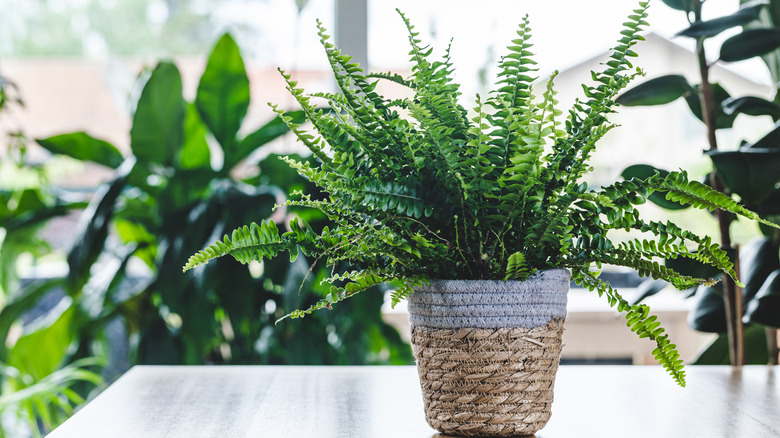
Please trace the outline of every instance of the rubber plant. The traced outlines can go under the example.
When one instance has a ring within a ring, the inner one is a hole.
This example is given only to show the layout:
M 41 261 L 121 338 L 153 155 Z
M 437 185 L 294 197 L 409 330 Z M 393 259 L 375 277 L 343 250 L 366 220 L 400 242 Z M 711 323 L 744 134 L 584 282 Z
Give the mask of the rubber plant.
M 691 25 L 677 34 L 695 40 L 699 72 L 699 84 L 692 84 L 683 75 L 675 74 L 657 77 L 636 86 L 618 97 L 617 103 L 627 106 L 667 104 L 681 98 L 685 100 L 691 111 L 707 128 L 707 147 L 704 154 L 712 160 L 713 169 L 704 182 L 738 201 L 745 207 L 757 212 L 768 221 L 780 223 L 780 135 L 780 88 L 771 101 L 755 96 L 732 97 L 722 85 L 710 82 L 709 73 L 714 64 L 737 62 L 759 57 L 763 60 L 775 84 L 780 83 L 780 0 L 742 1 L 739 9 L 732 14 L 707 20 L 701 19 L 704 2 L 664 0 L 666 4 L 685 13 Z M 725 250 L 739 257 L 740 275 L 745 285 L 740 287 L 727 276 L 717 285 L 701 285 L 695 290 L 696 304 L 689 316 L 689 323 L 696 330 L 721 334 L 702 354 L 695 363 L 709 364 L 778 363 L 777 330 L 780 324 L 780 235 L 775 228 L 761 224 L 762 236 L 748 243 L 737 252 L 732 246 L 730 226 L 736 217 L 720 210 L 717 214 L 721 244 Z M 730 129 L 739 114 L 752 117 L 771 117 L 776 127 L 755 142 L 743 142 L 735 149 L 723 150 L 715 134 L 720 130 Z M 720 276 L 720 272 L 699 264 L 668 259 L 665 264 L 679 272 L 702 277 Z M 716 61 L 709 61 L 703 42 L 733 27 L 740 31 L 722 42 Z M 623 176 L 629 178 L 667 172 L 641 163 L 625 169 Z M 681 209 L 688 206 L 669 202 L 660 195 L 649 198 L 664 208 Z
M 282 205 L 310 207 L 325 212 L 335 225 L 316 232 L 301 219 L 290 220 L 288 231 L 280 234 L 274 221 L 266 220 L 239 228 L 189 259 L 185 271 L 228 253 L 243 263 L 271 258 L 286 250 L 294 261 L 300 249 L 316 266 L 349 263 L 354 269 L 334 273 L 323 281 L 332 285 L 328 296 L 309 308 L 294 310 L 286 316 L 297 318 L 334 305 L 370 287 L 388 282 L 395 285 L 394 304 L 412 294 L 413 289 L 434 279 L 527 279 L 537 271 L 559 268 L 569 269 L 575 282 L 603 296 L 609 304 L 624 313 L 631 330 L 658 343 L 653 354 L 679 384 L 684 385 L 683 364 L 675 348 L 645 304 L 631 305 L 607 282 L 598 277 L 603 264 L 632 267 L 644 276 L 663 279 L 682 289 L 716 281 L 683 275 L 658 263 L 655 259 L 684 257 L 711 265 L 738 281 L 726 253 L 707 236 L 701 236 L 672 224 L 641 219 L 636 207 L 654 193 L 663 191 L 667 199 L 710 210 L 719 208 L 758 221 L 762 219 L 727 196 L 687 177 L 685 172 L 658 173 L 592 189 L 581 181 L 598 140 L 615 126 L 606 117 L 614 111 L 616 94 L 641 72 L 629 62 L 646 16 L 646 1 L 630 17 L 604 69 L 592 74 L 595 84 L 584 86 L 585 98 L 576 101 L 565 119 L 555 107 L 554 73 L 539 97 L 532 90 L 536 69 L 532 59 L 528 19 L 524 19 L 500 64 L 498 87 L 485 98 L 478 96 L 472 115 L 459 102 L 459 86 L 453 81 L 448 49 L 443 58 L 436 61 L 404 15 L 411 46 L 412 73 L 407 79 L 396 74 L 366 74 L 330 42 L 325 28 L 318 21 L 319 35 L 341 92 L 306 94 L 286 72 L 280 71 L 313 128 L 311 132 L 272 106 L 318 161 L 313 164 L 289 157 L 283 159 L 326 194 L 318 197 L 303 193 Z M 413 97 L 390 100 L 375 91 L 379 80 L 395 82 L 412 90 Z M 611 236 L 615 230 L 635 230 L 647 236 L 615 244 Z M 324 99 L 333 110 L 329 113 L 315 107 L 313 98 Z

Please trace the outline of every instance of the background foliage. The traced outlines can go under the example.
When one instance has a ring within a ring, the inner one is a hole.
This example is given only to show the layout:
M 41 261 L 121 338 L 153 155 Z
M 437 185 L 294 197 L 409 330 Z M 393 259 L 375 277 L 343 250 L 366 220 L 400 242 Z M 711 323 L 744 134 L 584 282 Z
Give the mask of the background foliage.
M 701 12 L 704 2 L 683 0 L 663 0 L 667 5 L 686 14 L 691 25 L 677 34 L 697 41 L 696 54 L 699 62 L 700 82 L 692 84 L 682 75 L 669 75 L 648 80 L 621 95 L 617 101 L 624 105 L 661 105 L 683 98 L 693 114 L 707 126 L 709 148 L 704 152 L 712 161 L 713 171 L 704 182 L 728 194 L 769 221 L 780 223 L 780 99 L 780 88 L 776 91 L 773 101 L 754 96 L 732 96 L 719 84 L 709 82 L 709 70 L 714 62 L 735 62 L 761 57 L 777 87 L 780 82 L 780 1 L 741 1 L 741 8 L 731 15 L 702 21 Z M 764 364 L 770 361 L 777 363 L 776 335 L 780 320 L 780 236 L 777 229 L 761 225 L 763 236 L 750 242 L 739 250 L 740 275 L 744 285 L 739 298 L 728 289 L 735 286 L 727 280 L 714 286 L 699 286 L 695 291 L 696 306 L 688 317 L 693 329 L 721 334 L 717 340 L 697 359 L 695 363 L 719 363 L 740 362 Z M 738 115 L 750 117 L 770 117 L 776 124 L 772 130 L 753 143 L 745 141 L 738 145 L 717 145 L 716 130 L 731 129 Z M 681 260 L 667 260 L 665 265 L 686 274 L 705 277 L 718 276 L 718 272 L 702 265 Z M 704 49 L 704 41 L 734 27 L 740 31 L 722 42 L 716 61 L 710 62 Z M 730 225 L 736 218 L 732 215 L 719 214 L 721 241 L 729 253 L 736 254 L 731 246 Z M 656 171 L 667 172 L 647 165 L 634 165 L 624 171 L 622 176 L 629 178 L 651 174 Z M 680 209 L 686 207 L 651 196 L 652 201 L 665 208 Z M 744 336 L 744 359 L 735 356 Z M 744 335 L 737 333 L 737 323 L 745 322 Z
M 224 260 L 189 276 L 182 276 L 181 267 L 189 256 L 226 231 L 258 216 L 271 216 L 274 204 L 284 202 L 290 190 L 309 188 L 309 184 L 273 155 L 258 161 L 256 151 L 289 131 L 279 117 L 241 135 L 245 115 L 250 104 L 249 85 L 240 51 L 230 35 L 224 35 L 214 47 L 192 103 L 182 97 L 182 80 L 176 65 L 162 60 L 151 71 L 141 93 L 130 132 L 132 153 L 125 157 L 113 145 L 82 132 L 67 133 L 36 141 L 54 154 L 64 154 L 86 164 L 114 169 L 116 178 L 98 189 L 88 204 L 64 202 L 65 197 L 51 186 L 3 192 L 4 203 L 0 205 L 0 223 L 7 235 L 3 241 L 5 306 L 0 313 L 3 339 L 20 326 L 31 334 L 20 337 L 0 360 L 20 373 L 17 379 L 47 389 L 70 385 L 62 370 L 74 370 L 75 376 L 95 382 L 95 374 L 81 375 L 83 367 L 95 364 L 82 358 L 96 356 L 106 359 L 102 373 L 111 380 L 132 364 L 330 364 L 411 363 L 411 352 L 395 330 L 381 321 L 382 293 L 370 294 L 326 315 L 304 321 L 274 326 L 282 308 L 311 305 L 327 293 L 315 280 L 327 274 L 317 268 L 301 289 L 300 285 L 310 266 L 302 256 L 295 264 L 270 262 L 246 267 L 232 260 Z M 46 243 L 35 232 L 51 218 L 83 207 L 73 245 L 67 253 L 68 273 L 65 278 L 37 279 L 21 289 L 13 269 L 16 254 L 46 251 Z M 300 212 L 317 227 L 324 227 L 328 219 L 314 212 Z M 259 167 L 257 176 L 241 177 L 240 167 L 249 164 Z M 36 412 L 30 417 L 43 420 L 44 431 L 62 419 L 47 421 L 43 413 Z M 271 217 L 283 223 L 290 211 L 280 210 Z M 64 391 L 74 403 L 87 393 Z M 28 324 L 26 318 L 37 309 L 44 314 Z M 35 170 L 23 160 L 18 165 L 24 172 Z M 216 166 L 212 155 L 220 155 L 223 166 Z M 300 119 L 300 113 L 288 113 L 289 118 Z M 26 247 L 12 247 L 22 241 Z

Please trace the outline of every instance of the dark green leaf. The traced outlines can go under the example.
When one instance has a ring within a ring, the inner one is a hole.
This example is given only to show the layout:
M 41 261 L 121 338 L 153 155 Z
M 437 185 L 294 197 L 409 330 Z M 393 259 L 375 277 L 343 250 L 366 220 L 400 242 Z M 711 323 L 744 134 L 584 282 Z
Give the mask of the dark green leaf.
M 626 106 L 639 106 L 660 105 L 669 103 L 683 96 L 687 93 L 693 91 L 693 87 L 690 85 L 685 77 L 681 75 L 668 75 L 652 79 L 636 86 L 620 95 L 616 100 L 617 103 Z
M 745 305 L 756 295 L 758 291 L 764 284 L 768 276 L 776 269 L 780 269 L 780 261 L 778 258 L 778 248 L 768 239 L 760 237 L 752 240 L 743 246 L 740 250 L 740 278 L 744 285 L 742 292 L 744 297 L 743 301 Z
M 71 325 L 75 314 L 75 308 L 70 297 L 66 297 L 46 315 L 32 326 L 28 327 L 27 331 L 8 351 L 8 359 L 7 364 L 28 374 L 35 380 L 39 380 L 55 371 L 62 363 L 68 350 L 73 342 L 77 331 L 73 329 Z
M 651 177 L 657 173 L 663 176 L 669 175 L 668 171 L 654 167 L 654 166 L 642 164 L 638 164 L 627 167 L 622 173 L 621 176 L 625 179 L 635 178 L 644 179 Z M 689 208 L 690 205 L 681 204 L 677 202 L 671 201 L 666 199 L 666 192 L 655 191 L 648 198 L 650 201 L 663 208 L 671 210 L 676 210 Z
M 737 114 L 741 113 L 753 116 L 768 115 L 774 118 L 780 118 L 780 105 L 777 104 L 758 97 L 750 96 L 738 98 L 732 98 L 725 100 L 722 104 L 723 110 L 725 114 Z
M 703 285 L 698 287 L 695 296 L 696 303 L 694 307 L 689 313 L 687 319 L 688 323 L 693 329 L 704 332 L 717 333 L 723 333 L 727 332 L 725 310 L 723 296 L 722 283 L 717 283 L 716 285 L 709 287 Z
M 759 19 L 744 26 L 745 29 L 754 28 L 777 28 L 780 24 L 780 2 L 773 0 L 763 0 L 764 3 L 768 3 L 765 8 L 759 16 Z M 766 64 L 771 75 L 775 82 L 780 81 L 780 53 L 776 51 L 765 54 L 761 57 L 763 62 Z M 746 7 L 751 4 L 763 1 L 761 0 L 740 0 L 741 7 Z
M 48 219 L 66 214 L 72 210 L 86 207 L 85 203 L 80 202 L 61 204 L 58 199 L 55 204 L 51 205 L 52 201 L 40 189 L 30 188 L 15 192 L 6 192 L 5 196 L 0 196 L 0 227 L 4 227 L 9 235 L 17 230 L 27 227 L 40 225 Z M 9 209 L 8 205 L 13 205 L 13 209 Z
M 757 203 L 767 198 L 774 191 L 776 183 L 780 181 L 780 172 L 776 169 L 780 169 L 780 150 L 774 149 L 744 149 L 739 151 L 708 151 L 707 153 L 712 160 L 713 164 L 725 186 L 733 193 L 737 194 L 747 203 Z
M 780 47 L 780 29 L 774 28 L 757 28 L 745 30 L 741 33 L 731 37 L 722 44 L 720 52 L 720 59 L 727 62 L 735 62 L 763 55 L 773 51 Z
M 210 152 L 206 137 L 208 131 L 198 115 L 197 110 L 193 104 L 187 104 L 184 125 L 184 138 L 183 145 L 180 152 L 178 161 L 181 168 L 186 169 L 200 168 L 203 167 L 210 168 Z
M 183 126 L 185 115 L 185 103 L 182 97 L 182 85 L 180 73 L 174 64 L 167 62 L 160 62 L 153 72 L 142 92 L 136 109 L 130 134 L 131 138 L 131 149 L 138 160 L 165 165 L 171 165 L 182 143 L 183 135 Z
M 745 326 L 744 332 L 745 338 L 745 364 L 766 365 L 769 359 L 767 347 L 766 332 L 763 326 Z M 720 335 L 708 347 L 707 346 L 691 364 L 694 365 L 730 365 L 728 336 L 725 333 Z
M 103 250 L 105 240 L 108 234 L 109 225 L 114 213 L 114 207 L 117 199 L 126 185 L 128 175 L 135 164 L 130 158 L 119 168 L 117 178 L 112 182 L 104 185 L 99 188 L 89 206 L 82 214 L 76 240 L 67 257 L 69 267 L 68 280 L 68 285 L 72 293 L 80 290 L 89 279 L 92 265 L 97 259 Z
M 753 299 L 751 299 L 748 303 L 744 318 L 744 323 L 750 323 L 759 324 L 772 327 L 780 327 L 780 270 L 774 270 L 767 278 Z
M 764 4 L 758 4 L 749 7 L 745 7 L 730 15 L 705 21 L 699 21 L 692 23 L 690 27 L 676 34 L 676 36 L 685 36 L 695 38 L 702 37 L 706 38 L 714 36 L 728 29 L 746 24 L 756 19 Z
M 146 327 L 139 341 L 138 350 L 138 364 L 159 365 L 180 365 L 183 361 L 183 348 L 181 344 L 181 339 L 174 336 L 161 318 L 157 318 L 149 327 Z
M 50 291 L 56 288 L 64 286 L 64 279 L 49 279 L 45 280 L 38 280 L 30 283 L 16 293 L 0 312 L 0 333 L 3 337 L 7 337 L 11 325 L 21 317 L 25 313 L 35 307 L 41 297 Z M 0 344 L 0 360 L 7 363 L 6 352 L 6 341 Z
M 276 117 L 255 131 L 248 135 L 242 140 L 228 162 L 226 159 L 225 168 L 231 168 L 250 155 L 262 146 L 289 132 L 289 127 L 282 121 L 280 117 Z M 292 123 L 302 124 L 306 119 L 304 111 L 292 111 L 284 114 L 292 118 Z
M 758 141 L 751 145 L 744 146 L 740 149 L 769 149 L 780 150 L 780 123 L 778 123 L 773 130 L 768 133 Z
M 234 146 L 236 139 L 236 135 L 247 112 L 250 100 L 249 83 L 244 64 L 238 47 L 232 37 L 228 34 L 224 34 L 217 43 L 210 56 L 207 65 L 199 84 L 195 101 L 198 110 L 203 120 L 223 149 L 226 163 L 233 162 Z
M 36 142 L 49 151 L 54 154 L 66 155 L 79 160 L 86 161 L 91 161 L 112 168 L 116 168 L 123 162 L 123 158 L 120 152 L 112 145 L 105 141 L 97 139 L 83 132 L 77 132 L 36 140 Z
M 737 114 L 728 115 L 724 113 L 722 107 L 723 102 L 731 98 L 728 92 L 723 87 L 718 84 L 712 84 L 712 88 L 716 117 L 716 129 L 726 129 L 732 127 Z M 699 120 L 703 121 L 703 117 L 701 107 L 700 93 L 697 89 L 696 93 L 691 93 L 686 95 L 685 98 L 690 110 Z

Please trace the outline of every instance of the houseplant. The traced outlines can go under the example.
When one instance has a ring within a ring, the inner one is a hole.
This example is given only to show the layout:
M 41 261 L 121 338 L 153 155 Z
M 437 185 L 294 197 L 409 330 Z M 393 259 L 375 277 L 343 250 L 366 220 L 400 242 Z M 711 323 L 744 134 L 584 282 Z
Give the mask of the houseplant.
M 318 22 L 320 36 L 341 92 L 307 94 L 281 69 L 290 90 L 316 131 L 312 134 L 274 108 L 319 161 L 314 164 L 284 158 L 287 163 L 321 188 L 325 195 L 298 193 L 298 199 L 284 204 L 320 209 L 335 223 L 318 232 L 299 219 L 291 220 L 288 231 L 280 235 L 275 221 L 267 220 L 241 228 L 189 258 L 185 271 L 228 253 L 241 262 L 269 259 L 286 250 L 295 261 L 300 251 L 317 265 L 347 262 L 356 269 L 331 274 L 331 292 L 314 306 L 288 314 L 296 318 L 333 305 L 375 284 L 394 282 L 393 302 L 409 297 L 414 347 L 420 370 L 429 424 L 445 433 L 469 435 L 532 434 L 547 422 L 552 393 L 552 376 L 557 365 L 568 278 L 606 297 L 610 305 L 625 313 L 630 329 L 658 343 L 653 355 L 682 386 L 685 376 L 677 351 L 645 304 L 632 306 L 598 274 L 603 263 L 633 267 L 643 275 L 667 280 L 681 289 L 711 281 L 684 276 L 655 262 L 656 257 L 688 257 L 710 264 L 735 278 L 734 268 L 724 252 L 710 240 L 670 224 L 643 220 L 636 209 L 652 192 L 665 192 L 667 198 L 702 208 L 719 208 L 754 219 L 759 218 L 731 199 L 677 172 L 621 182 L 591 191 L 580 181 L 597 140 L 613 127 L 607 119 L 618 91 L 641 71 L 630 72 L 631 47 L 642 38 L 638 33 L 646 15 L 646 1 L 631 15 L 604 70 L 593 75 L 597 85 L 585 87 L 585 99 L 576 102 L 563 126 L 556 106 L 552 75 L 538 103 L 533 97 L 534 63 L 530 56 L 530 29 L 525 18 L 500 65 L 498 88 L 484 100 L 478 96 L 472 117 L 458 102 L 458 85 L 453 82 L 448 50 L 442 60 L 431 60 L 431 49 L 422 45 L 411 23 L 401 14 L 408 30 L 413 68 L 409 79 L 393 74 L 366 74 L 331 43 L 324 27 Z M 390 80 L 413 90 L 412 98 L 389 100 L 374 91 L 378 80 Z M 655 240 L 637 239 L 614 244 L 610 235 L 614 230 L 633 230 L 654 236 Z M 497 304 L 520 296 L 542 302 L 544 310 L 529 308 L 517 312 L 515 302 L 506 309 Z M 499 315 L 478 314 L 474 319 L 453 302 L 465 297 L 465 309 L 498 310 Z M 448 308 L 460 313 L 440 325 L 426 321 Z M 457 288 L 472 286 L 470 292 L 440 293 L 453 280 L 484 281 L 480 283 L 456 282 Z M 466 350 L 449 353 L 470 344 L 480 346 L 484 355 L 475 358 Z M 333 111 L 315 108 L 313 98 L 325 99 Z M 461 315 L 469 321 L 465 327 L 446 326 Z M 520 320 L 520 326 L 496 324 L 495 320 Z M 528 314 L 544 321 L 528 327 Z M 441 348 L 438 353 L 427 351 L 424 346 Z M 494 321 L 482 326 L 475 318 Z M 539 406 L 525 401 L 538 398 Z M 460 393 L 468 387 L 477 393 Z
M 292 327 L 273 326 L 283 307 L 306 306 L 319 300 L 318 285 L 299 291 L 299 284 L 310 267 L 302 258 L 294 266 L 283 262 L 250 272 L 234 260 L 225 259 L 183 282 L 179 270 L 190 254 L 230 230 L 260 215 L 270 215 L 275 203 L 285 201 L 287 192 L 310 184 L 272 155 L 255 159 L 271 141 L 290 132 L 278 116 L 252 127 L 245 119 L 250 103 L 250 83 L 239 47 L 230 34 L 223 34 L 213 46 L 192 102 L 183 98 L 181 73 L 174 63 L 162 60 L 152 69 L 140 92 L 130 131 L 130 153 L 123 157 L 113 145 L 84 133 L 65 133 L 36 141 L 50 152 L 116 169 L 116 179 L 98 189 L 89 208 L 82 213 L 79 234 L 68 254 L 67 293 L 73 297 L 78 319 L 78 354 L 109 354 L 113 364 L 301 364 L 394 364 L 411 362 L 411 355 L 395 330 L 378 318 L 383 301 L 379 295 L 340 309 L 335 320 L 351 322 L 334 325 L 333 318 L 311 318 L 294 336 Z M 109 347 L 108 329 L 128 338 L 125 354 Z M 326 217 L 311 211 L 305 216 L 315 226 L 324 226 Z M 313 277 L 327 276 L 324 266 L 312 269 Z M 211 154 L 215 151 L 223 157 L 221 166 L 212 163 Z M 240 169 L 257 166 L 258 175 L 248 175 Z M 285 115 L 303 122 L 300 111 Z M 354 340 L 351 346 L 343 345 L 345 337 Z M 281 218 L 294 210 L 275 212 Z M 138 261 L 144 262 L 146 271 L 138 269 Z
M 707 182 L 727 194 L 738 196 L 742 203 L 768 220 L 780 223 L 780 188 L 776 187 L 780 174 L 780 34 L 780 1 L 740 1 L 740 8 L 732 14 L 707 20 L 702 19 L 703 2 L 664 0 L 667 5 L 686 14 L 690 25 L 677 35 L 696 40 L 694 56 L 697 60 L 698 82 L 691 83 L 679 73 L 657 77 L 633 87 L 618 97 L 617 102 L 625 106 L 660 105 L 684 99 L 693 115 L 706 125 L 706 146 L 701 146 L 712 162 L 713 170 L 706 178 Z M 734 248 L 734 261 L 739 260 L 740 276 L 746 286 L 739 291 L 729 279 L 710 287 L 700 286 L 695 292 L 696 303 L 689 317 L 689 324 L 696 330 L 721 334 L 714 342 L 698 356 L 696 363 L 713 364 L 778 364 L 777 329 L 780 324 L 780 233 L 770 227 L 760 227 L 764 235 L 750 241 L 738 251 Z M 758 57 L 762 59 L 772 80 L 774 91 L 773 101 L 754 96 L 731 96 L 725 87 L 711 79 L 711 70 L 718 62 L 734 63 Z M 715 134 L 719 131 L 731 129 L 737 117 L 770 117 L 776 125 L 754 142 L 743 141 L 735 151 Z M 717 218 L 721 244 L 731 247 L 735 216 L 719 212 Z M 721 43 L 716 61 L 709 60 L 704 42 L 734 27 L 739 31 Z M 707 267 L 670 260 L 665 263 L 681 272 L 685 270 L 702 277 L 721 275 Z M 630 177 L 662 170 L 642 163 L 625 168 L 624 176 Z M 687 207 L 660 199 L 659 205 L 665 208 L 681 209 Z

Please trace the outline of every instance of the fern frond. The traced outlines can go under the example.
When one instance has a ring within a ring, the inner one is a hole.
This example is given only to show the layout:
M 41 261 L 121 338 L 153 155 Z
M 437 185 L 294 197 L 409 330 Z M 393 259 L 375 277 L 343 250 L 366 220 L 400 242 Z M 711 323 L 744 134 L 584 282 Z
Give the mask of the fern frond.
M 657 188 L 667 191 L 666 199 L 699 208 L 711 211 L 719 209 L 736 214 L 772 227 L 780 229 L 779 225 L 761 218 L 758 214 L 743 207 L 731 197 L 697 181 L 688 180 L 686 171 L 671 172 L 663 179 L 656 176 L 655 180 L 660 180 Z M 646 181 L 652 184 L 653 176 Z
M 506 270 L 506 274 L 503 280 L 507 281 L 511 279 L 524 281 L 537 270 L 528 265 L 525 255 L 521 252 L 515 252 L 508 257 Z
M 709 286 L 717 281 L 710 279 L 701 279 L 682 275 L 656 261 L 643 258 L 641 253 L 626 251 L 617 248 L 613 248 L 608 250 L 592 250 L 590 256 L 594 261 L 620 266 L 630 267 L 636 270 L 640 276 L 656 279 L 662 279 L 668 282 L 680 290 L 684 290 L 704 284 Z
M 374 73 L 370 73 L 366 75 L 368 78 L 381 79 L 396 83 L 403 86 L 412 89 L 416 88 L 414 82 L 404 79 L 400 74 L 388 72 L 384 73 L 380 72 L 376 72 Z
M 230 255 L 243 264 L 248 263 L 253 260 L 259 260 L 276 256 L 280 251 L 289 250 L 293 260 L 297 253 L 298 239 L 310 239 L 314 235 L 306 233 L 299 225 L 301 232 L 292 239 L 287 236 L 282 239 L 274 222 L 270 220 L 263 220 L 261 224 L 253 223 L 248 226 L 244 226 L 233 231 L 231 237 L 225 235 L 222 241 L 218 241 L 201 251 L 190 257 L 183 269 L 184 273 L 215 258 Z
M 572 277 L 575 282 L 591 291 L 596 291 L 600 296 L 605 295 L 610 305 L 620 312 L 625 312 L 627 326 L 641 338 L 648 338 L 656 343 L 657 347 L 652 352 L 657 362 L 664 367 L 680 386 L 686 386 L 685 373 L 682 361 L 675 345 L 670 342 L 666 333 L 654 315 L 649 315 L 649 308 L 643 304 L 632 306 L 607 282 L 595 276 L 587 270 L 573 270 Z
M 331 286 L 330 290 L 326 297 L 317 301 L 317 302 L 306 309 L 298 309 L 282 317 L 275 322 L 278 323 L 289 317 L 294 319 L 304 317 L 318 310 L 325 309 L 331 309 L 332 305 L 351 297 L 371 287 L 379 285 L 393 280 L 393 277 L 389 277 L 380 272 L 367 270 L 355 271 L 337 278 L 342 279 L 348 279 L 348 281 L 343 287 Z
M 321 142 L 321 138 L 313 136 L 304 130 L 301 129 L 301 124 L 294 123 L 290 116 L 285 115 L 285 111 L 278 108 L 278 105 L 269 103 L 269 107 L 273 110 L 296 136 L 298 140 L 302 143 L 322 162 L 324 166 L 328 166 L 332 164 L 332 159 L 324 152 Z
M 607 122 L 606 116 L 613 111 L 617 94 L 636 76 L 642 74 L 640 70 L 630 75 L 621 74 L 633 66 L 628 59 L 636 55 L 630 48 L 644 38 L 640 35 L 641 27 L 646 25 L 648 2 L 640 2 L 639 7 L 624 25 L 618 45 L 613 48 L 613 52 L 603 71 L 591 73 L 596 85 L 583 87 L 586 98 L 584 102 L 577 100 L 569 113 L 569 118 L 566 122 L 566 130 L 568 135 L 556 144 L 550 157 L 549 173 L 545 174 L 545 180 L 548 184 L 548 196 L 562 187 L 576 184 L 584 173 L 590 170 L 588 162 L 598 139 L 615 126 Z
M 391 308 L 393 308 L 399 303 L 410 296 L 414 291 L 414 289 L 425 285 L 429 285 L 430 283 L 426 278 L 420 277 L 411 277 L 402 279 L 392 292 L 391 295 Z

